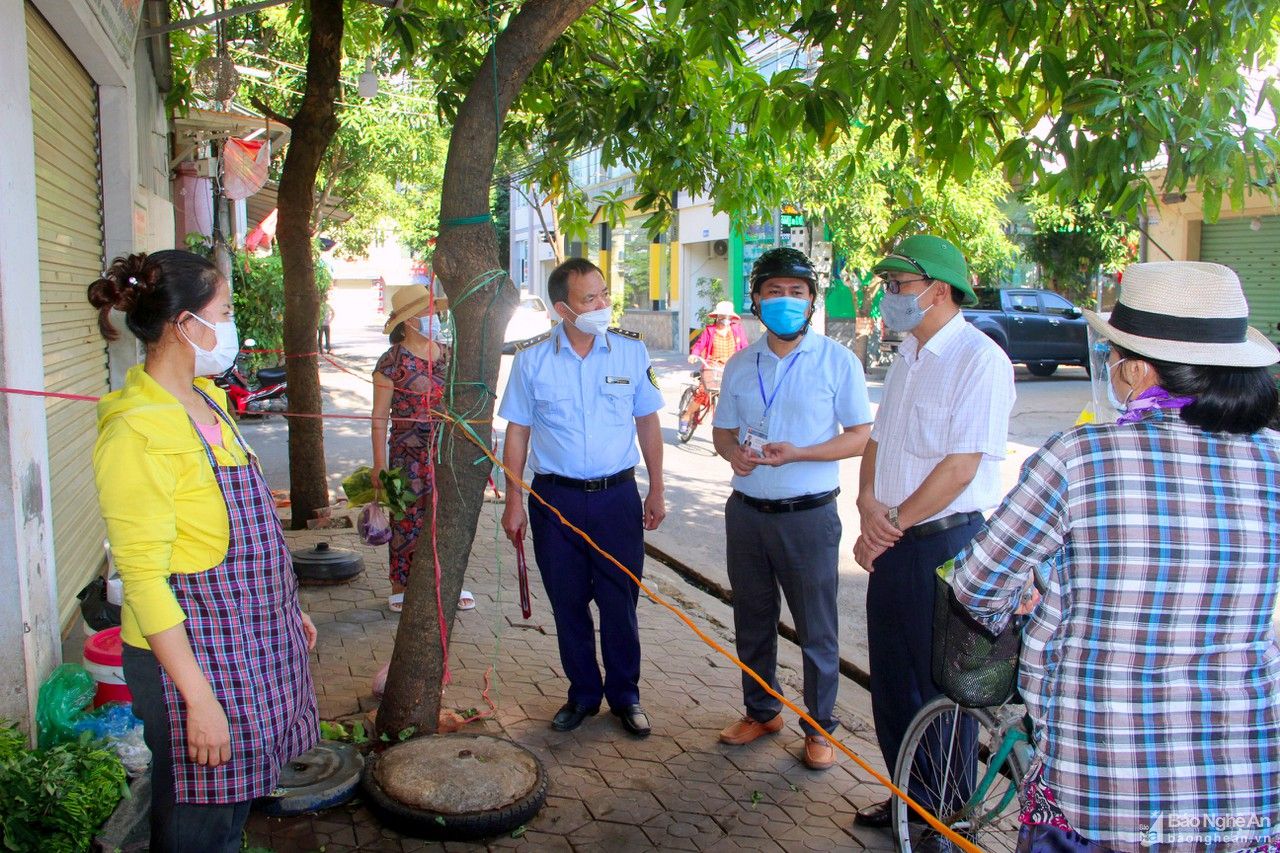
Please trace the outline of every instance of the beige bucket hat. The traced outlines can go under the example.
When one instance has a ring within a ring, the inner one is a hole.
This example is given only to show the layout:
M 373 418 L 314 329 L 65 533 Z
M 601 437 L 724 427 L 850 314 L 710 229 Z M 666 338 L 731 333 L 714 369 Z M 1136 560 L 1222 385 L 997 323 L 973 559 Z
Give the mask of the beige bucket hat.
M 394 327 L 405 320 L 416 315 L 429 305 L 433 305 L 434 311 L 439 313 L 448 309 L 448 299 L 444 296 L 434 296 L 434 303 L 431 291 L 424 285 L 409 285 L 396 288 L 391 298 L 391 310 L 383 329 L 383 334 L 389 334 Z
M 1226 265 L 1196 261 L 1170 261 L 1132 264 L 1123 271 L 1119 300 L 1108 318 L 1086 309 L 1081 312 L 1097 334 L 1136 354 L 1173 363 L 1241 367 L 1264 367 L 1280 362 L 1280 351 L 1264 334 L 1248 325 L 1249 310 L 1238 275 Z
M 714 308 L 708 315 L 710 317 L 721 316 L 725 316 L 737 319 L 741 319 L 734 309 L 733 303 L 727 300 L 722 300 L 716 304 Z

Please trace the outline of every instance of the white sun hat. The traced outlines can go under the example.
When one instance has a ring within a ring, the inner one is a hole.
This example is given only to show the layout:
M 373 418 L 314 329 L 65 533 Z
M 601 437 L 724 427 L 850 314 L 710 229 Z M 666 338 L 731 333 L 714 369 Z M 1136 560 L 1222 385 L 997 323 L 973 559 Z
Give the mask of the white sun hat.
M 734 309 L 733 303 L 727 300 L 722 300 L 716 304 L 713 310 L 707 316 L 722 316 L 741 319 Z
M 1096 333 L 1121 347 L 1142 356 L 1173 363 L 1239 367 L 1264 367 L 1280 362 L 1280 351 L 1264 334 L 1248 325 L 1249 309 L 1237 274 L 1225 265 L 1197 261 L 1172 261 L 1132 264 L 1124 270 L 1119 299 L 1108 320 L 1085 308 L 1082 313 Z

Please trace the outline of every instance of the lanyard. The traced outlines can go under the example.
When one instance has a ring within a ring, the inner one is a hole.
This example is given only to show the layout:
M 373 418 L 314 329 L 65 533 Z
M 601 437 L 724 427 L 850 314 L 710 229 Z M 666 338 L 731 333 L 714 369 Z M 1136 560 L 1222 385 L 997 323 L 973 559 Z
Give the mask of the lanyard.
M 772 405 L 785 379 L 797 361 L 798 351 L 790 356 L 790 362 L 780 378 L 776 382 L 771 395 L 766 396 L 760 369 L 760 361 L 761 353 L 757 353 L 756 364 L 758 385 L 761 399 L 764 404 L 764 409 L 759 423 L 763 424 Z

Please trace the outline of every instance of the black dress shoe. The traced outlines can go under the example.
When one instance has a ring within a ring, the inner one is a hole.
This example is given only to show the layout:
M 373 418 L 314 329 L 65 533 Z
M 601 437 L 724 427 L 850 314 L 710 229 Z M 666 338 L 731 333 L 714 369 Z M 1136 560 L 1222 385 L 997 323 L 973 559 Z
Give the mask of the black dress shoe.
M 598 713 L 599 706 L 586 706 L 570 701 L 560 708 L 554 717 L 551 724 L 553 729 L 563 732 L 567 732 L 577 728 L 585 719 Z
M 623 728 L 636 737 L 647 737 L 651 732 L 650 724 L 646 714 L 638 703 L 620 708 L 611 709 L 612 713 L 620 718 Z
M 891 824 L 891 815 L 890 800 L 885 800 L 879 803 L 858 810 L 854 819 L 854 823 L 860 826 L 875 828 L 888 828 Z

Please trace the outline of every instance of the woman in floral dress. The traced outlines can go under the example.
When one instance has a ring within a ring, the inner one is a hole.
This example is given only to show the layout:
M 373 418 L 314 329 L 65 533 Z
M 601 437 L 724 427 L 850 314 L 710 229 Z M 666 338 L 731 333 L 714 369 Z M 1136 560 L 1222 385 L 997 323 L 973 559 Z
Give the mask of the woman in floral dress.
M 434 485 L 434 464 L 441 421 L 438 415 L 451 351 L 442 341 L 438 312 L 447 309 L 447 298 L 435 296 L 423 285 L 400 287 L 392 297 L 392 310 L 384 327 L 393 345 L 381 356 L 375 368 L 372 429 L 373 473 L 376 489 L 383 468 L 400 468 L 414 500 L 403 518 L 391 520 L 392 537 L 389 543 L 391 594 L 388 601 L 391 610 L 400 611 L 419 534 L 430 525 L 430 503 Z M 458 604 L 459 609 L 471 609 L 476 605 L 472 594 L 463 589 Z

